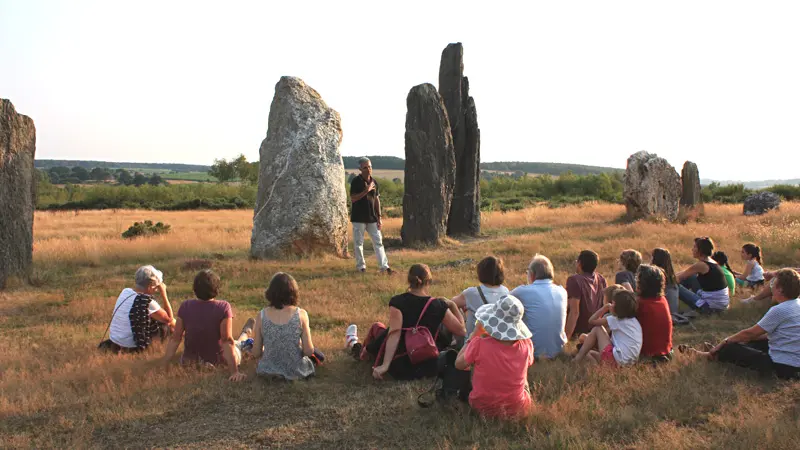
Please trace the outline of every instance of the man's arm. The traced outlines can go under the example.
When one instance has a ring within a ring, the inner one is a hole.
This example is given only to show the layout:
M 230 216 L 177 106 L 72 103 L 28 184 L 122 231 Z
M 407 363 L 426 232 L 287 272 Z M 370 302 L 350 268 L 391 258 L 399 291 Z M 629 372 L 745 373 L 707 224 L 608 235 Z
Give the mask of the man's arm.
M 167 344 L 165 355 L 163 361 L 164 365 L 168 364 L 174 356 L 181 342 L 184 333 L 184 329 L 182 319 L 178 318 L 176 322 L 175 329 Z
M 367 184 L 365 189 L 363 192 L 356 194 L 351 194 L 351 202 L 356 202 L 360 200 L 366 196 L 371 190 L 375 189 L 375 185 L 372 181 L 368 184 Z
M 567 339 L 571 339 L 575 329 L 579 315 L 580 303 L 580 299 L 576 298 L 568 298 L 568 309 L 566 323 L 565 328 L 565 332 L 567 336 Z

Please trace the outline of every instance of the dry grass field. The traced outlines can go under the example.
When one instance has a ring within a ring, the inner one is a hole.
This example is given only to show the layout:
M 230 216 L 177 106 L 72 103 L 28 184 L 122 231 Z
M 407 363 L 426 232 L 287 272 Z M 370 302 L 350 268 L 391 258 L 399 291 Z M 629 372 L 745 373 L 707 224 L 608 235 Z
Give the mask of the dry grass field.
M 526 264 L 536 252 L 550 256 L 557 270 L 556 281 L 564 284 L 579 250 L 590 247 L 601 255 L 601 273 L 613 279 L 620 250 L 638 248 L 647 258 L 656 245 L 671 249 L 677 266 L 689 265 L 692 237 L 710 234 L 729 255 L 737 255 L 742 242 L 754 240 L 763 247 L 768 269 L 800 262 L 800 204 L 784 204 L 781 211 L 755 218 L 741 216 L 741 206 L 707 206 L 705 217 L 685 225 L 651 222 L 621 224 L 622 206 L 589 204 L 561 209 L 540 208 L 484 215 L 484 238 L 449 243 L 444 249 L 422 251 L 397 248 L 401 219 L 388 219 L 385 226 L 390 262 L 402 275 L 391 277 L 378 276 L 370 248 L 367 274 L 354 273 L 354 261 L 331 258 L 306 261 L 252 261 L 248 258 L 252 213 L 248 211 L 189 212 L 109 211 L 36 213 L 33 286 L 14 285 L 0 296 L 0 448 L 102 448 L 183 447 L 206 448 L 664 448 L 799 448 L 800 385 L 759 378 L 749 371 L 690 359 L 681 355 L 663 367 L 640 366 L 619 370 L 578 367 L 565 360 L 536 363 L 528 373 L 536 408 L 526 421 L 509 423 L 480 419 L 460 403 L 420 410 L 415 399 L 431 382 L 374 382 L 367 364 L 354 361 L 342 350 L 344 327 L 354 321 L 364 333 L 372 320 L 387 320 L 387 300 L 405 289 L 405 270 L 416 261 L 432 265 L 435 281 L 431 294 L 451 297 L 475 282 L 474 263 L 487 254 L 499 255 L 506 261 L 508 287 L 523 284 Z M 163 270 L 174 309 L 190 296 L 194 270 L 184 267 L 188 259 L 210 259 L 225 283 L 221 297 L 233 303 L 237 328 L 264 305 L 263 291 L 274 271 L 288 271 L 298 279 L 302 290 L 301 305 L 309 311 L 314 342 L 329 358 L 313 380 L 290 383 L 257 379 L 252 360 L 243 365 L 249 379 L 239 384 L 228 383 L 225 370 L 200 371 L 159 365 L 163 345 L 139 355 L 109 356 L 94 350 L 108 322 L 118 291 L 131 284 L 136 267 L 150 263 Z M 695 319 L 693 326 L 676 328 L 675 345 L 716 340 L 757 321 L 767 308 L 741 306 L 742 292 L 724 317 Z M 124 241 L 119 234 L 134 222 L 145 219 L 164 221 L 174 230 L 167 236 Z

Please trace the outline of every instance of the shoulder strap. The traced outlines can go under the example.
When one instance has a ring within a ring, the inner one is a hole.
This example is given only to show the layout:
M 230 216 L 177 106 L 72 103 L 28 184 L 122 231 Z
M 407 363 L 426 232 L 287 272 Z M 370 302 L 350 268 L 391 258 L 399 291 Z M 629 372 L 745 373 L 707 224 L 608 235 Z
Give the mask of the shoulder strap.
M 480 285 L 478 285 L 477 289 L 484 305 L 488 303 Z
M 110 329 L 110 325 L 111 325 L 116 314 L 116 313 L 123 304 L 129 299 L 138 295 L 138 293 L 134 292 L 135 293 L 125 298 L 115 309 L 112 314 L 112 316 L 106 329 L 103 334 L 104 335 L 100 338 L 102 343 L 105 338 L 107 332 L 108 333 Z
M 419 324 L 426 311 L 428 307 L 434 299 L 433 297 L 430 297 L 425 306 L 420 314 L 420 315 L 416 324 L 415 327 L 419 327 Z

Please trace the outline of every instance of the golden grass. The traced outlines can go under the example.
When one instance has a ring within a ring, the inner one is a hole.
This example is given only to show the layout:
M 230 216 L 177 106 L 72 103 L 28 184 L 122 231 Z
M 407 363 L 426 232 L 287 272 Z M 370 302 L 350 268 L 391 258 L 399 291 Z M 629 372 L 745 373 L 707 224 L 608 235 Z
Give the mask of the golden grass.
M 160 447 L 481 448 L 797 448 L 800 386 L 763 379 L 738 368 L 692 361 L 680 356 L 671 365 L 617 370 L 579 368 L 563 360 L 536 364 L 528 374 L 537 407 L 528 420 L 516 424 L 481 420 L 459 405 L 420 410 L 414 401 L 429 382 L 372 382 L 368 366 L 350 360 L 341 349 L 343 328 L 353 321 L 364 331 L 373 320 L 385 320 L 388 298 L 404 289 L 404 269 L 416 262 L 428 262 L 434 271 L 433 295 L 452 296 L 474 283 L 474 263 L 489 253 L 505 258 L 509 288 L 523 283 L 526 264 L 537 251 L 551 257 L 557 269 L 556 279 L 563 284 L 580 249 L 591 248 L 601 255 L 600 273 L 613 278 L 620 250 L 636 247 L 648 257 L 654 246 L 670 248 L 678 267 L 689 263 L 692 237 L 710 234 L 741 269 L 736 257 L 742 243 L 753 239 L 763 247 L 767 268 L 795 264 L 800 258 L 800 204 L 788 203 L 778 212 L 755 218 L 741 216 L 741 206 L 708 206 L 701 221 L 682 225 L 651 222 L 621 223 L 622 206 L 594 204 L 557 209 L 539 208 L 483 215 L 484 237 L 448 243 L 444 249 L 414 250 L 390 247 L 388 257 L 401 276 L 379 277 L 367 243 L 369 273 L 356 274 L 353 259 L 325 258 L 301 261 L 253 261 L 248 258 L 252 211 L 177 212 L 125 211 L 36 213 L 34 286 L 17 286 L 0 295 L 0 447 Z M 234 305 L 236 327 L 263 306 L 263 290 L 274 271 L 289 270 L 302 286 L 302 306 L 309 310 L 315 344 L 329 356 L 313 381 L 281 384 L 255 378 L 252 361 L 243 367 L 251 379 L 240 385 L 229 384 L 223 371 L 163 370 L 156 364 L 163 347 L 141 355 L 115 357 L 96 353 L 95 347 L 105 329 L 118 291 L 129 284 L 136 267 L 149 262 L 164 270 L 174 308 L 190 295 L 194 270 L 183 268 L 187 259 L 208 258 L 225 281 L 223 296 Z M 734 302 L 734 307 L 725 317 L 696 319 L 694 326 L 676 329 L 675 344 L 711 341 L 756 322 L 765 308 L 745 308 Z M 136 220 L 166 221 L 174 229 L 170 235 L 126 241 L 119 234 Z M 387 244 L 398 240 L 401 219 L 388 219 L 384 225 Z

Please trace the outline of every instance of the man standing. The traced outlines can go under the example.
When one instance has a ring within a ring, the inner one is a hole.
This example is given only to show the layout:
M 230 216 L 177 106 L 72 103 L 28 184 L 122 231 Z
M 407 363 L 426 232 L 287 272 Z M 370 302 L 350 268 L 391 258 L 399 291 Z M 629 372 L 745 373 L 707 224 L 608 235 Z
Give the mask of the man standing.
M 369 233 L 381 273 L 393 274 L 389 266 L 382 242 L 381 230 L 382 226 L 378 184 L 372 177 L 372 170 L 371 161 L 365 157 L 359 158 L 360 175 L 352 179 L 350 192 L 352 205 L 351 220 L 353 227 L 353 236 L 357 270 L 366 272 L 366 265 L 363 254 L 364 235 L 365 231 Z
M 581 333 L 589 333 L 593 327 L 588 323 L 588 319 L 603 306 L 604 291 L 608 284 L 603 276 L 595 272 L 599 262 L 598 254 L 590 250 L 582 250 L 576 262 L 576 273 L 568 278 L 566 286 L 568 297 L 568 308 L 565 331 L 568 338 Z

